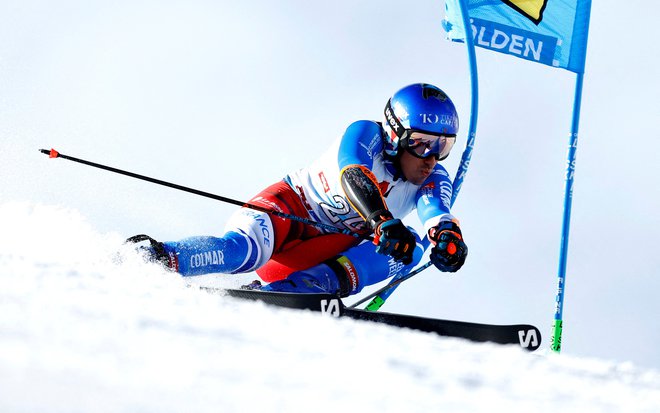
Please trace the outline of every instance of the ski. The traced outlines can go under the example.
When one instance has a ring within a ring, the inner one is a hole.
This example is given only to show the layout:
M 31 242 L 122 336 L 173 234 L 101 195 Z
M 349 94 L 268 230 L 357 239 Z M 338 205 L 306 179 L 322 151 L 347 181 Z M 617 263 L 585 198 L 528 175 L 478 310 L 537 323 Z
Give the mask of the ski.
M 539 329 L 532 325 L 527 324 L 505 325 L 497 325 L 438 319 L 407 315 L 382 312 L 376 312 L 350 308 L 344 308 L 341 315 L 350 318 L 386 324 L 394 326 L 435 333 L 442 336 L 466 339 L 477 342 L 490 342 L 500 344 L 517 344 L 530 351 L 538 349 L 541 344 L 541 334 Z
M 296 293 L 270 292 L 255 290 L 226 289 L 207 287 L 198 287 L 210 293 L 222 294 L 241 299 L 259 301 L 271 305 L 288 308 L 316 311 L 336 317 L 344 317 L 422 331 L 435 333 L 441 336 L 460 338 L 476 342 L 490 342 L 500 344 L 516 344 L 529 351 L 533 351 L 539 348 L 541 344 L 541 334 L 539 329 L 532 325 L 527 324 L 501 325 L 487 324 L 448 320 L 382 312 L 376 312 L 346 307 L 338 296 L 330 294 Z
M 300 293 L 269 292 L 249 289 L 228 289 L 209 287 L 198 287 L 208 292 L 222 294 L 237 298 L 256 301 L 260 301 L 271 305 L 288 308 L 316 311 L 327 313 L 327 304 L 334 300 L 339 300 L 336 295 L 328 294 Z

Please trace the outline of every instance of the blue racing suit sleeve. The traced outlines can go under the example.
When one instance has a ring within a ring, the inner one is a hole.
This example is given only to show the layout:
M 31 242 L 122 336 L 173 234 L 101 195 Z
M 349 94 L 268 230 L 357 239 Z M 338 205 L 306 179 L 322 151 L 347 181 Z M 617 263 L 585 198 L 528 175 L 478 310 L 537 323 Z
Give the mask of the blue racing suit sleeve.
M 454 218 L 450 213 L 452 193 L 452 183 L 447 172 L 443 166 L 437 164 L 433 172 L 420 187 L 416 195 L 416 203 L 418 215 L 426 231 L 437 224 L 441 220 L 450 220 Z
M 383 152 L 383 145 L 382 128 L 377 122 L 364 120 L 360 120 L 349 125 L 342 138 L 338 153 L 338 161 L 339 169 L 341 170 L 350 165 L 363 165 L 370 169 L 373 167 L 374 157 Z

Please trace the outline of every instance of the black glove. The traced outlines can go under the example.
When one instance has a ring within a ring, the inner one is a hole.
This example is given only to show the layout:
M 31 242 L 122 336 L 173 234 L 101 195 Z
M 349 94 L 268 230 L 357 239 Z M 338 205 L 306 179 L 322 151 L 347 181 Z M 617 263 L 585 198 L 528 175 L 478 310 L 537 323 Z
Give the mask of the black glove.
M 459 270 L 464 263 L 468 253 L 468 249 L 462 238 L 462 234 L 458 225 L 451 221 L 444 221 L 429 230 L 429 238 L 434 246 L 431 251 L 430 260 L 440 271 L 447 272 L 455 272 Z
M 377 246 L 376 251 L 378 253 L 392 256 L 396 262 L 401 262 L 406 265 L 411 263 L 413 258 L 413 253 L 416 245 L 416 241 L 415 237 L 409 229 L 398 219 L 394 219 L 389 211 L 381 211 L 375 218 L 371 218 L 370 221 L 375 235 L 373 243 Z
M 147 247 L 139 247 L 139 251 L 144 251 L 149 261 L 159 263 L 165 267 L 176 271 L 178 262 L 175 256 L 170 256 L 165 250 L 164 244 L 145 234 L 138 234 L 127 239 L 124 243 L 131 243 L 136 244 L 145 241 L 149 241 L 150 245 Z

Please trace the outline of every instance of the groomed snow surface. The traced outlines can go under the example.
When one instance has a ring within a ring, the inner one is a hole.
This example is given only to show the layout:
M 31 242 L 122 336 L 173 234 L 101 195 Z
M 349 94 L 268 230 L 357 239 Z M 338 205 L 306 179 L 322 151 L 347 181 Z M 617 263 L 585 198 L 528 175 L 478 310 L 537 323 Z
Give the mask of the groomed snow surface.
M 123 235 L 99 233 L 76 212 L 51 206 L 12 203 L 0 205 L 0 277 L 0 412 L 9 412 L 331 412 L 350 411 L 405 412 L 660 412 L 660 372 L 631 365 L 552 354 L 545 350 L 528 353 L 516 347 L 481 344 L 346 319 L 333 319 L 309 312 L 280 309 L 211 294 L 186 285 L 193 283 L 223 283 L 235 286 L 250 279 L 237 277 L 185 279 L 145 262 L 132 248 L 122 245 Z

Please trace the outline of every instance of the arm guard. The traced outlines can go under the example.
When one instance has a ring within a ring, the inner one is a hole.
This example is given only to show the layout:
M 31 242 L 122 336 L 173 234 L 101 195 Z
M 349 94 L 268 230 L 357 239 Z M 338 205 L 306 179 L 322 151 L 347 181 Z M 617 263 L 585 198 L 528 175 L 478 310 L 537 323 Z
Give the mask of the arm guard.
M 378 185 L 377 179 L 369 169 L 362 165 L 350 165 L 341 170 L 340 176 L 341 184 L 346 195 L 347 199 L 355 211 L 366 221 L 370 224 L 372 229 L 376 228 L 377 223 L 387 219 L 391 219 L 392 215 L 388 210 L 384 199 Z

